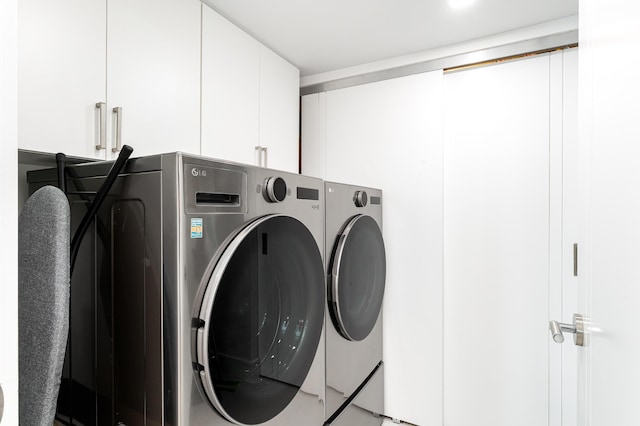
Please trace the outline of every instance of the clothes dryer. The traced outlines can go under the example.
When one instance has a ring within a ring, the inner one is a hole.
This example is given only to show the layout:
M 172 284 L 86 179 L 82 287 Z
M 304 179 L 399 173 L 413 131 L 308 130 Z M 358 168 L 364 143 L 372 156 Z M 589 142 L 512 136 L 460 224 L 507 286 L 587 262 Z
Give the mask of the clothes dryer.
M 382 310 L 386 273 L 386 257 L 382 231 L 382 190 L 329 182 L 325 182 L 325 219 L 327 286 L 326 345 L 326 424 L 360 426 L 381 425 L 384 406 L 384 387 L 382 353 Z
M 198 426 L 247 425 L 283 426 L 320 425 L 324 420 L 324 332 L 325 294 L 323 258 L 324 194 L 322 181 L 314 178 L 176 153 L 129 160 L 81 245 L 71 288 L 71 332 L 57 417 L 71 424 L 173 425 Z M 98 189 L 111 163 L 94 163 L 67 167 L 67 182 L 74 220 L 82 216 L 89 192 Z M 30 172 L 30 190 L 55 181 L 55 170 Z

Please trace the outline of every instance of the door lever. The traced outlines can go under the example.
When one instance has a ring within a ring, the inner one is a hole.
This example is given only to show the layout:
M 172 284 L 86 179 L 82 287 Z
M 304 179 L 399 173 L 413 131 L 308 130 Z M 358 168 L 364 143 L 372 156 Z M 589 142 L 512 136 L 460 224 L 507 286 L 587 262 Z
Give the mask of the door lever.
M 559 343 L 565 342 L 563 332 L 571 332 L 574 336 L 574 344 L 577 346 L 584 346 L 584 320 L 582 314 L 573 314 L 573 324 L 560 323 L 554 320 L 549 321 L 549 329 L 552 335 L 554 342 Z

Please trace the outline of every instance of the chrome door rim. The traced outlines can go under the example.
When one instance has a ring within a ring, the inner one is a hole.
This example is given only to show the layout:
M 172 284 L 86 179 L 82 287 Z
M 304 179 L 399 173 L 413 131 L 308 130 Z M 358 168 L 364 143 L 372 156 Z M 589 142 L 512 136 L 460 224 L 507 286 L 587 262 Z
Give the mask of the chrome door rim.
M 334 324 L 340 334 L 349 341 L 357 342 L 365 339 L 370 333 L 374 326 L 373 324 L 364 337 L 357 336 L 349 332 L 349 328 L 346 320 L 342 312 L 340 301 L 340 275 L 345 249 L 351 233 L 358 221 L 364 219 L 371 220 L 377 225 L 377 223 L 371 216 L 364 214 L 359 214 L 349 219 L 349 220 L 340 233 L 332 254 L 329 288 L 330 293 L 329 308 L 334 319 Z M 381 305 L 376 313 L 376 317 L 380 315 Z M 377 226 L 379 234 L 382 239 L 381 230 Z
M 215 296 L 225 271 L 231 259 L 240 245 L 251 232 L 263 223 L 278 216 L 287 217 L 286 215 L 280 214 L 271 214 L 260 218 L 249 223 L 236 234 L 228 245 L 224 249 L 218 260 L 215 262 L 215 266 L 208 280 L 205 292 L 203 296 L 199 313 L 198 318 L 204 322 L 204 327 L 198 329 L 196 339 L 196 352 L 197 362 L 204 367 L 198 372 L 200 381 L 207 397 L 214 407 L 225 419 L 234 424 L 242 426 L 251 426 L 239 422 L 227 413 L 218 399 L 213 385 L 211 379 L 211 371 L 208 358 L 206 354 L 205 341 L 210 332 L 211 314 L 215 300 Z

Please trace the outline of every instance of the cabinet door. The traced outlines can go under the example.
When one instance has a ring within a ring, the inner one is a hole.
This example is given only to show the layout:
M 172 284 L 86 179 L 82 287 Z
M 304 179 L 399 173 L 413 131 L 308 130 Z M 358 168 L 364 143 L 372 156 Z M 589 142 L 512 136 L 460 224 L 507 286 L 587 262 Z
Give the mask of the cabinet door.
M 115 133 L 112 108 L 122 106 L 121 127 L 122 142 L 132 146 L 136 156 L 177 150 L 190 153 L 199 153 L 200 79 L 200 26 L 201 3 L 196 0 L 109 0 L 107 54 L 107 97 L 111 122 L 110 127 L 110 142 L 113 147 Z M 116 155 L 109 150 L 109 157 Z
M 202 61 L 202 155 L 250 164 L 255 163 L 255 148 L 259 143 L 259 43 L 208 7 L 203 5 Z
M 260 51 L 260 145 L 268 149 L 268 167 L 293 172 L 298 172 L 299 132 L 299 70 L 266 47 L 261 46 Z
M 105 151 L 99 151 L 94 148 L 98 142 L 98 115 L 95 108 L 96 102 L 105 102 L 106 60 L 105 55 L 106 33 L 106 0 L 62 0 L 53 2 L 44 0 L 20 0 L 18 4 L 19 33 L 18 62 L 18 110 L 19 148 L 47 152 L 63 152 L 68 155 L 105 159 Z

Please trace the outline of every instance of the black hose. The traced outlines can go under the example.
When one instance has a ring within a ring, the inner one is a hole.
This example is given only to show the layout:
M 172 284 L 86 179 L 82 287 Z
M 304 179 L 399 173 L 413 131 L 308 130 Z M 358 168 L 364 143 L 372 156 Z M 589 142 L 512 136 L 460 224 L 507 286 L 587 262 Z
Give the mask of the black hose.
M 122 148 L 118 157 L 112 166 L 104 182 L 98 191 L 95 198 L 84 216 L 71 241 L 70 253 L 70 257 L 71 274 L 72 274 L 81 241 L 95 215 L 105 200 L 115 181 L 134 149 L 125 144 Z
M 56 154 L 57 174 L 58 186 L 60 190 L 66 194 L 66 182 L 65 169 L 66 155 L 63 153 Z

